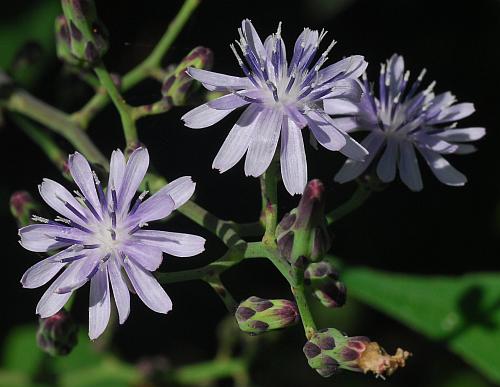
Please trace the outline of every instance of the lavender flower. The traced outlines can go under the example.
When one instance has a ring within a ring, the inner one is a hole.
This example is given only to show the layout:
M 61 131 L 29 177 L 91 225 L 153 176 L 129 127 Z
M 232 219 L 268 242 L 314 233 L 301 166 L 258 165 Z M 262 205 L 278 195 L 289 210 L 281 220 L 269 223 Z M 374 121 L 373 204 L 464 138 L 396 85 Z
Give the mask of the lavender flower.
M 320 43 L 326 35 L 325 31 L 320 32 L 306 28 L 297 39 L 290 64 L 287 63 L 285 46 L 281 36 L 281 22 L 276 33 L 269 36 L 263 44 L 250 20 L 244 20 L 239 30 L 240 40 L 236 42 L 241 50 L 244 60 L 240 57 L 234 45 L 230 45 L 246 77 L 237 77 L 189 67 L 188 73 L 210 90 L 224 91 L 228 94 L 195 108 L 182 117 L 187 127 L 194 128 L 204 128 L 215 124 L 237 108 L 248 106 L 233 127 L 213 162 L 213 167 L 222 173 L 234 166 L 246 153 L 245 174 L 257 177 L 266 171 L 273 157 L 281 134 L 281 171 L 286 189 L 292 194 L 301 194 L 307 182 L 307 165 L 301 129 L 308 126 L 316 140 L 327 149 L 340 152 L 353 159 L 360 160 L 366 156 L 366 150 L 341 129 L 334 126 L 331 118 L 324 111 L 324 107 L 341 114 L 346 106 L 360 99 L 362 90 L 357 79 L 364 71 L 367 65 L 362 56 L 351 56 L 321 70 L 335 41 L 314 61 Z
M 127 163 L 121 151 L 114 151 L 111 158 L 109 182 L 105 192 L 86 159 L 79 152 L 69 156 L 69 171 L 80 190 L 75 197 L 59 183 L 45 178 L 39 189 L 40 193 L 45 202 L 62 216 L 54 221 L 34 216 L 34 220 L 41 222 L 20 229 L 21 244 L 25 249 L 36 252 L 61 251 L 39 262 L 26 271 L 20 282 L 26 288 L 37 288 L 47 283 L 64 268 L 63 272 L 49 287 L 37 305 L 36 312 L 44 319 L 56 313 L 65 305 L 72 293 L 90 280 L 89 337 L 94 340 L 102 333 L 108 324 L 110 313 L 110 288 L 112 289 L 121 325 L 127 319 L 130 309 L 130 299 L 129 290 L 135 292 L 150 309 L 160 313 L 168 313 L 172 307 L 172 302 L 152 274 L 161 265 L 163 253 L 184 257 L 196 255 L 204 250 L 204 239 L 194 235 L 142 229 L 148 222 L 164 218 L 188 200 L 193 194 L 195 186 L 190 177 L 180 177 L 144 201 L 147 192 L 142 193 L 131 206 L 132 201 L 149 165 L 149 156 L 146 149 L 140 148 L 132 153 Z
M 353 159 L 347 160 L 334 179 L 341 183 L 355 179 L 365 171 L 372 161 L 377 158 L 376 172 L 381 181 L 389 182 L 395 179 L 397 169 L 402 180 L 412 191 L 420 191 L 423 186 L 415 149 L 417 149 L 438 179 L 443 183 L 452 186 L 462 186 L 467 182 L 466 177 L 452 166 L 442 155 L 453 154 L 467 154 L 475 151 L 475 147 L 468 143 L 479 139 L 485 135 L 485 129 L 481 127 L 457 128 L 455 122 L 470 115 L 475 111 L 472 103 L 456 103 L 455 96 L 448 92 L 436 95 L 432 91 L 436 82 L 431 83 L 425 90 L 417 92 L 426 71 L 422 71 L 414 83 L 409 87 L 409 71 L 404 72 L 404 61 L 402 56 L 394 54 L 381 68 L 379 80 L 379 95 L 377 99 L 364 74 L 364 93 L 355 115 L 334 119 L 335 124 L 347 132 L 358 129 L 371 132 L 361 143 L 369 152 L 369 156 L 362 162 Z M 336 114 L 334 110 L 324 106 L 329 114 Z

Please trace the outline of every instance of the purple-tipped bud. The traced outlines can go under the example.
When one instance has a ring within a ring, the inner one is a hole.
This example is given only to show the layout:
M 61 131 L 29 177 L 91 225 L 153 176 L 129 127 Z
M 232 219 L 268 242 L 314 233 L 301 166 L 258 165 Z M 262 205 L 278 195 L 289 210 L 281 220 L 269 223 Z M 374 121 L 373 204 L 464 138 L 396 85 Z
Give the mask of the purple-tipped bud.
M 164 97 L 170 97 L 174 105 L 178 106 L 184 104 L 188 93 L 191 87 L 193 80 L 187 73 L 188 68 L 207 69 L 211 68 L 213 61 L 213 54 L 210 49 L 203 47 L 196 47 L 182 60 L 172 73 L 167 76 L 163 82 L 161 91 Z
M 40 348 L 47 353 L 53 356 L 63 356 L 69 354 L 76 345 L 78 328 L 70 314 L 64 309 L 50 317 L 39 320 L 39 326 L 36 337 L 37 343 Z
M 412 354 L 399 348 L 394 356 L 388 355 L 376 342 L 372 342 L 366 337 L 361 336 L 351 337 L 345 336 L 340 332 L 333 328 L 328 328 L 316 332 L 304 346 L 303 350 L 310 366 L 318 372 L 322 377 L 329 377 L 336 373 L 339 369 L 344 369 L 356 372 L 373 372 L 376 376 L 385 375 L 391 375 L 397 369 L 405 366 L 406 359 Z
M 250 334 L 259 334 L 265 332 L 284 328 L 296 324 L 299 319 L 299 314 L 296 305 L 292 301 L 279 299 L 275 300 L 268 300 L 253 296 L 239 304 L 235 314 L 236 319 L 241 330 Z
M 76 64 L 84 66 L 91 66 L 100 60 L 107 51 L 109 47 L 107 30 L 98 18 L 94 1 L 90 0 L 63 0 L 61 1 L 64 14 L 64 18 L 58 17 L 56 20 L 56 39 L 58 46 L 58 56 L 63 60 L 71 64 Z
M 314 295 L 324 306 L 332 308 L 340 307 L 344 305 L 346 301 L 347 290 L 344 284 L 339 279 L 338 273 L 334 268 L 331 263 L 324 261 L 313 263 L 308 265 L 304 273 L 305 284 L 309 285 Z
M 331 246 L 331 240 L 327 228 L 326 219 L 324 213 L 325 200 L 324 199 L 324 186 L 320 180 L 312 180 L 307 185 L 297 208 L 286 214 L 277 227 L 276 233 L 278 248 L 282 256 L 287 259 L 290 263 L 297 265 L 302 265 L 304 260 L 313 261 L 317 261 L 321 259 Z
M 11 213 L 17 221 L 19 227 L 23 227 L 31 223 L 31 217 L 36 213 L 39 208 L 38 203 L 33 200 L 32 196 L 28 192 L 24 191 L 16 191 L 11 195 L 10 202 L 10 207 Z

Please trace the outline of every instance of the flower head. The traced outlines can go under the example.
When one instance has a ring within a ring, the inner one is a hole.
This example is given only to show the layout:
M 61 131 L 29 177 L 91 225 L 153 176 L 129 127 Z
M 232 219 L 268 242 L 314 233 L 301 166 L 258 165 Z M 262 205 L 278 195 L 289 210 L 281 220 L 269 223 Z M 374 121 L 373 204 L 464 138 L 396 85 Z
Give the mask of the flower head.
M 379 80 L 379 94 L 377 98 L 364 75 L 364 94 L 355 112 L 356 115 L 334 119 L 335 124 L 347 131 L 358 129 L 371 132 L 362 143 L 369 152 L 369 156 L 362 162 L 353 159 L 347 160 L 343 167 L 336 175 L 335 180 L 341 183 L 355 179 L 365 171 L 372 161 L 377 160 L 376 173 L 382 182 L 394 181 L 397 168 L 402 181 L 413 191 L 421 190 L 423 185 L 415 149 L 422 155 L 436 177 L 446 185 L 459 186 L 466 184 L 467 178 L 452 166 L 442 155 L 453 154 L 467 154 L 475 151 L 475 147 L 468 143 L 479 139 L 485 135 L 485 129 L 480 127 L 456 128 L 456 121 L 471 115 L 474 111 L 473 103 L 456 103 L 455 96 L 449 92 L 435 95 L 432 91 L 435 85 L 433 81 L 426 89 L 418 91 L 426 71 L 424 69 L 413 83 L 409 83 L 409 71 L 404 72 L 404 61 L 402 56 L 394 54 L 381 68 Z M 326 108 L 327 113 L 336 114 L 333 110 Z
M 367 65 L 362 56 L 350 56 L 321 70 L 335 41 L 316 59 L 318 48 L 326 33 L 306 28 L 299 36 L 294 47 L 291 62 L 287 62 L 285 45 L 281 36 L 281 22 L 276 33 L 268 36 L 263 44 L 250 20 L 244 20 L 239 31 L 240 39 L 236 42 L 242 52 L 240 56 L 234 45 L 230 45 L 246 77 L 236 77 L 193 68 L 188 69 L 188 73 L 210 90 L 226 91 L 226 95 L 193 109 L 182 117 L 187 127 L 194 128 L 204 128 L 215 124 L 237 108 L 246 106 L 245 110 L 233 127 L 213 162 L 213 167 L 223 172 L 234 166 L 246 152 L 245 175 L 260 176 L 268 167 L 275 153 L 278 142 L 281 136 L 281 171 L 286 189 L 292 194 L 302 194 L 307 181 L 307 165 L 301 129 L 308 126 L 316 140 L 327 149 L 340 152 L 351 158 L 358 160 L 366 157 L 367 151 L 341 129 L 334 126 L 332 120 L 323 109 L 327 107 L 340 113 L 353 101 L 359 101 L 362 90 L 357 79 L 364 71 Z
M 124 323 L 130 311 L 130 301 L 129 288 L 134 291 L 149 308 L 157 312 L 166 313 L 172 309 L 171 300 L 151 273 L 159 267 L 164 253 L 183 257 L 196 255 L 204 250 L 204 239 L 194 235 L 142 229 L 152 221 L 162 219 L 187 201 L 194 192 L 195 186 L 190 177 L 181 177 L 163 188 L 146 200 L 144 192 L 132 203 L 149 165 L 149 156 L 146 148 L 139 148 L 131 154 L 127 163 L 121 151 L 114 151 L 111 158 L 109 181 L 105 192 L 99 180 L 82 154 L 76 153 L 69 157 L 69 170 L 80 191 L 76 191 L 76 197 L 57 182 L 47 179 L 39 186 L 40 194 L 47 204 L 60 214 L 54 221 L 35 216 L 34 220 L 41 222 L 19 229 L 20 244 L 28 250 L 36 252 L 60 251 L 36 264 L 26 271 L 21 280 L 22 285 L 28 289 L 43 286 L 64 269 L 43 295 L 35 309 L 42 319 L 53 315 L 64 306 L 73 292 L 90 281 L 89 332 L 90 339 L 96 339 L 106 328 L 110 314 L 110 292 L 112 288 L 120 323 Z

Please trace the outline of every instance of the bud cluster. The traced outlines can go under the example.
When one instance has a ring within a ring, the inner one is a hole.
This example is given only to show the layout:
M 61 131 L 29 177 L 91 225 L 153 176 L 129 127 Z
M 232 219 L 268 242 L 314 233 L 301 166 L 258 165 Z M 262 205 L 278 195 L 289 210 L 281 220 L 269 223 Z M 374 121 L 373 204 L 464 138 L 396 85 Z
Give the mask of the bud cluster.
M 316 332 L 304 346 L 303 350 L 308 360 L 309 365 L 319 373 L 322 377 L 330 377 L 336 373 L 341 369 L 345 369 L 350 371 L 367 373 L 371 372 L 378 376 L 391 375 L 399 368 L 404 367 L 407 359 L 411 354 L 407 351 L 398 348 L 396 354 L 391 356 L 382 348 L 376 342 L 372 342 L 369 338 L 361 336 L 351 337 L 345 336 L 339 331 L 333 328 L 328 328 Z
M 193 49 L 179 64 L 172 73 L 165 78 L 162 84 L 162 93 L 163 97 L 172 99 L 173 105 L 178 106 L 184 104 L 189 90 L 194 80 L 187 74 L 186 70 L 191 67 L 199 69 L 209 69 L 212 67 L 213 59 L 213 54 L 211 50 L 200 46 Z
M 264 299 L 253 296 L 240 303 L 235 313 L 236 320 L 241 330 L 247 333 L 255 335 L 269 331 L 285 328 L 296 324 L 299 320 L 299 315 L 296 304 L 291 301 L 280 299 L 270 300 Z
M 72 65 L 91 66 L 97 62 L 107 51 L 109 46 L 107 29 L 98 18 L 94 1 L 90 0 L 62 0 L 63 15 L 57 17 L 55 23 L 55 29 L 57 49 L 57 54 L 60 59 Z
M 347 292 L 346 286 L 339 279 L 339 273 L 330 262 L 325 261 L 309 263 L 304 273 L 304 281 L 306 285 L 310 286 L 313 294 L 324 306 L 331 308 L 341 307 L 345 304 Z

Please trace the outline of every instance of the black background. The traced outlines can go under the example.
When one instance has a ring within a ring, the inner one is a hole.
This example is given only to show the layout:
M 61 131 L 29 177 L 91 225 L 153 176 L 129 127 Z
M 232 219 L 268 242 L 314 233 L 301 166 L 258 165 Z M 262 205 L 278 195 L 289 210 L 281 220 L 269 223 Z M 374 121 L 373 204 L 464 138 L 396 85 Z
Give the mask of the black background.
M 210 47 L 215 53 L 214 71 L 237 75 L 240 71 L 229 48 L 242 19 L 250 18 L 262 37 L 274 31 L 279 21 L 283 22 L 282 34 L 289 49 L 303 27 L 325 28 L 338 43 L 330 55 L 330 63 L 348 55 L 362 54 L 370 64 L 368 74 L 373 78 L 378 72 L 379 64 L 395 52 L 404 55 L 407 66 L 414 76 L 424 67 L 428 68 L 427 81 L 437 80 L 436 92 L 451 90 L 461 102 L 474 102 L 477 112 L 463 122 L 463 126 L 485 126 L 488 135 L 478 143 L 479 151 L 473 155 L 450 157 L 451 162 L 468 176 L 470 182 L 463 188 L 447 187 L 438 182 L 421 162 L 425 187 L 421 193 L 412 193 L 399 181 L 369 200 L 365 206 L 335 226 L 333 251 L 347 262 L 392 271 L 432 274 L 459 274 L 475 271 L 498 270 L 499 245 L 498 240 L 499 159 L 496 146 L 500 142 L 497 126 L 499 75 L 500 0 L 454 1 L 357 0 L 335 15 L 306 1 L 228 1 L 204 0 L 166 57 L 165 63 L 177 62 L 196 45 Z M 175 109 L 165 115 L 145 119 L 139 123 L 141 141 L 148 146 L 154 167 L 169 179 L 191 174 L 197 183 L 197 201 L 220 217 L 240 221 L 255 221 L 260 205 L 258 179 L 244 177 L 242 163 L 222 175 L 211 169 L 211 162 L 237 116 L 233 114 L 209 129 L 195 130 L 184 127 L 180 118 L 190 107 Z M 215 343 L 214 329 L 226 310 L 206 284 L 191 282 L 166 287 L 174 302 L 174 310 L 166 317 L 155 314 L 134 298 L 131 316 L 125 325 L 116 330 L 114 348 L 131 362 L 148 355 L 166 354 L 174 364 L 207 359 L 213 354 Z M 25 189 L 36 195 L 36 186 L 44 176 L 62 181 L 61 177 L 36 146 L 8 121 L 1 133 L 2 197 L 2 264 L 0 338 L 15 324 L 35 321 L 34 308 L 42 291 L 21 289 L 19 280 L 23 272 L 40 258 L 17 245 L 16 226 L 8 213 L 8 197 L 14 190 Z M 415 354 L 408 368 L 388 381 L 386 385 L 403 386 L 444 385 L 451 376 L 463 368 L 462 360 L 444 350 L 444 346 L 433 343 L 374 311 L 353 304 L 349 307 L 356 319 L 340 319 L 341 328 L 353 335 L 368 335 L 392 346 L 408 346 Z M 182 2 L 144 0 L 139 2 L 97 2 L 99 14 L 111 32 L 111 50 L 104 59 L 111 71 L 125 73 L 147 55 Z M 264 386 L 297 386 L 326 385 L 335 381 L 324 381 L 308 368 L 301 350 L 304 338 L 297 326 L 267 349 L 255 367 L 255 378 Z M 284 282 L 271 266 L 263 262 L 243 265 L 227 274 L 226 281 L 237 298 L 255 295 L 266 297 L 289 296 Z M 60 64 L 54 61 L 34 89 L 33 93 L 67 111 L 75 111 L 91 96 L 90 91 L 62 72 Z M 344 161 L 342 155 L 322 149 L 315 151 L 308 146 L 309 178 L 322 178 L 328 190 L 328 209 L 348 198 L 355 185 L 334 185 L 333 176 Z M 110 105 L 91 125 L 90 133 L 105 154 L 123 145 L 118 115 Z M 224 250 L 219 242 L 210 237 L 205 255 L 192 259 L 165 259 L 163 269 L 174 269 L 188 267 L 217 258 Z M 155 101 L 159 96 L 159 84 L 149 81 L 126 93 L 126 100 L 134 105 Z M 361 376 L 344 374 L 335 378 L 340 385 L 362 386 L 381 383 Z M 179 215 L 166 227 L 171 230 L 208 234 Z M 86 325 L 86 291 L 85 287 L 77 297 L 76 312 L 79 319 Z M 281 211 L 290 210 L 298 202 L 280 187 Z M 30 2 L 20 2 L 0 18 L 14 18 Z

